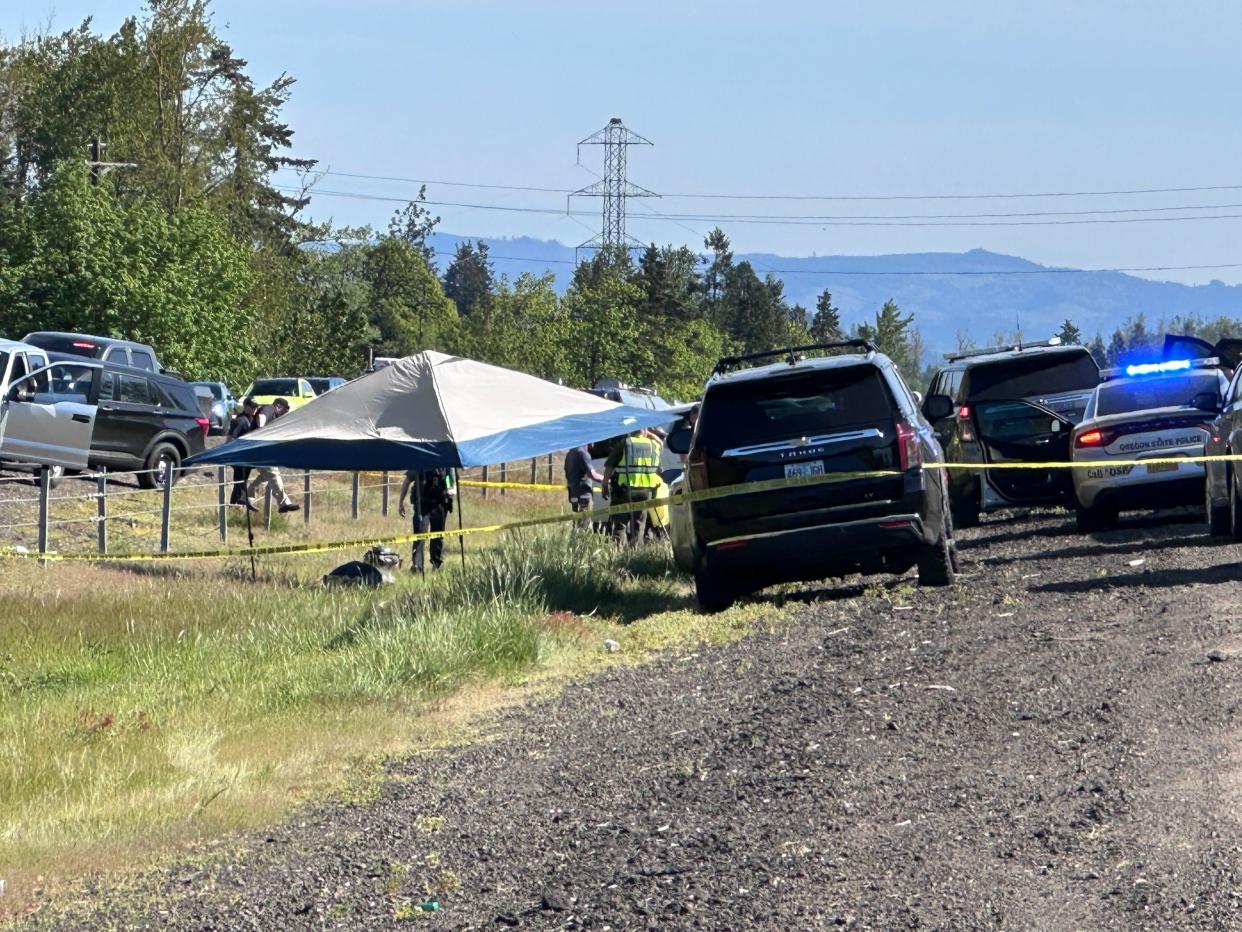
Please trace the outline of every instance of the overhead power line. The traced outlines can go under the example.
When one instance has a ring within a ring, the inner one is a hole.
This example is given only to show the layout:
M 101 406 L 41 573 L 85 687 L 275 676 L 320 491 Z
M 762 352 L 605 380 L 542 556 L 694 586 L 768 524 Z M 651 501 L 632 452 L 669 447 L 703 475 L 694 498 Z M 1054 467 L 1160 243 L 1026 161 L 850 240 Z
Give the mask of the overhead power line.
M 1133 196 L 1155 194 L 1188 193 L 1242 190 L 1242 184 L 1222 184 L 1104 190 L 909 194 L 810 194 L 800 193 L 778 194 L 769 193 L 755 194 L 700 192 L 661 193 L 663 198 L 748 200 L 829 201 L 886 201 L 965 200 L 1090 197 L 1099 196 Z M 481 189 L 563 194 L 572 194 L 576 189 L 571 188 L 462 181 L 359 173 L 324 169 L 312 174 L 370 180 Z
M 1242 268 L 1242 262 L 1232 263 L 1171 266 L 1123 267 L 1088 269 L 1056 268 L 989 270 L 863 270 L 758 268 L 758 272 L 787 275 L 860 276 L 999 276 L 1091 274 L 1114 273 L 1125 274 L 1147 272 L 1200 271 Z M 489 251 L 488 258 L 493 260 L 568 265 L 577 265 L 576 260 L 566 258 L 498 255 Z M 434 255 L 452 257 L 456 253 L 446 250 L 436 250 Z M 706 262 L 708 257 L 698 256 Z
M 1240 219 L 1242 215 L 1235 213 L 1197 214 L 1186 216 L 1114 216 L 1138 211 L 1147 212 L 1242 209 L 1242 203 L 1141 209 L 1119 209 L 1098 211 L 960 215 L 922 215 L 927 219 L 912 219 L 919 216 L 891 217 L 859 215 L 854 216 L 740 215 L 714 214 L 630 213 L 631 218 L 679 223 L 683 221 L 737 224 L 838 227 L 992 227 L 1146 223 Z M 595 216 L 592 212 L 525 206 L 430 200 L 419 201 L 430 206 L 546 215 Z M 278 190 L 380 202 L 408 203 L 411 198 L 311 188 L 308 192 L 298 188 L 276 186 Z M 1057 216 L 1072 219 L 1035 219 Z M 1025 219 L 998 219 L 1011 216 Z

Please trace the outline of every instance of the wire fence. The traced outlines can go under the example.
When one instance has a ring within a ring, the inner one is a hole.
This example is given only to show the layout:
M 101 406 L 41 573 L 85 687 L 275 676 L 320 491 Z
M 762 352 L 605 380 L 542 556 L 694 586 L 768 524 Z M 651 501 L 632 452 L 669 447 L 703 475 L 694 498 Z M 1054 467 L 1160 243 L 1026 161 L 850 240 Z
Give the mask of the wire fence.
M 36 473 L 36 495 L 0 497 L 0 533 L 9 539 L 7 548 L 46 554 L 93 551 L 104 556 L 121 545 L 121 552 L 168 552 L 229 545 L 231 536 L 244 535 L 248 540 L 255 529 L 271 530 L 277 516 L 285 523 L 300 520 L 305 529 L 319 523 L 385 518 L 400 509 L 399 495 L 405 475 L 399 472 L 337 472 L 280 471 L 284 492 L 297 508 L 282 514 L 275 485 L 250 470 L 251 490 L 261 490 L 262 500 L 238 491 L 231 467 L 216 467 L 209 470 L 159 474 L 154 470 L 86 473 L 54 483 L 48 469 Z M 553 454 L 520 462 L 457 470 L 458 498 L 472 492 L 483 499 L 506 495 L 511 487 L 550 485 L 556 481 L 561 457 Z M 29 477 L 0 477 L 0 484 L 29 484 Z M 125 483 L 143 484 L 144 477 L 157 488 L 126 488 Z

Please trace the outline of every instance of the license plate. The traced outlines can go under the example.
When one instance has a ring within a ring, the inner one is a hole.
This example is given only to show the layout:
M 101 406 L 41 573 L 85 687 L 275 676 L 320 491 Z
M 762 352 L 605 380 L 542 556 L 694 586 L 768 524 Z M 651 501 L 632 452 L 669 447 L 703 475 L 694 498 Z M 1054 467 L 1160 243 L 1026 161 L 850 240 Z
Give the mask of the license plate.
M 1155 473 L 1160 473 L 1177 471 L 1180 465 L 1176 463 L 1154 463 L 1146 465 L 1148 474 Z
M 799 478 L 825 475 L 825 467 L 823 461 L 809 461 L 809 462 L 786 464 L 784 468 L 786 478 Z

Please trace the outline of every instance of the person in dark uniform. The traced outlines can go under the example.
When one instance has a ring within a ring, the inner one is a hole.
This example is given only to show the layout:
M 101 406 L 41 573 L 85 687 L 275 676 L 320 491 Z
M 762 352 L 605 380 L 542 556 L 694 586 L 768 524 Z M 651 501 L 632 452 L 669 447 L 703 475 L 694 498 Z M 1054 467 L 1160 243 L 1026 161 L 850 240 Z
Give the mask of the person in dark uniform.
M 411 506 L 413 533 L 441 532 L 445 529 L 447 516 L 452 510 L 452 499 L 456 491 L 449 470 L 438 468 L 427 470 L 407 470 L 399 495 L 399 515 L 405 518 L 407 495 Z M 424 572 L 424 540 L 416 540 L 412 546 L 411 572 Z M 430 553 L 432 568 L 438 570 L 443 564 L 443 537 L 437 537 L 430 541 Z
M 584 445 L 568 451 L 564 463 L 564 471 L 568 495 L 572 511 L 576 513 L 589 513 L 593 508 L 593 482 L 602 481 L 603 476 L 593 468 L 588 447 Z M 592 523 L 589 516 L 584 518 L 581 527 L 590 531 Z
M 258 411 L 258 405 L 253 397 L 248 397 L 243 401 L 241 411 L 235 415 L 230 425 L 227 435 L 230 441 L 238 439 L 255 428 L 255 417 Z M 250 471 L 250 467 L 233 466 L 233 487 L 229 504 L 249 506 L 247 487 Z

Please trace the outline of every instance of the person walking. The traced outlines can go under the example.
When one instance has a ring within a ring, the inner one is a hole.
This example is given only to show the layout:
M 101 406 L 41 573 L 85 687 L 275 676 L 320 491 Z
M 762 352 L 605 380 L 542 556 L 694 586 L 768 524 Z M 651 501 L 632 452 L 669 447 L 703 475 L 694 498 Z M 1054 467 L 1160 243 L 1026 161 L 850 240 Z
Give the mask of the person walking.
M 593 509 L 593 482 L 603 481 L 603 476 L 593 468 L 588 447 L 583 445 L 569 451 L 564 462 L 564 473 L 569 501 L 573 512 L 586 514 L 580 525 L 583 530 L 591 530 L 592 524 L 589 514 Z
M 293 502 L 283 486 L 283 480 L 278 467 L 258 467 L 256 476 L 250 482 L 247 488 L 248 504 L 252 511 L 257 511 L 256 497 L 260 488 L 265 484 L 278 504 L 278 511 L 282 514 L 300 510 L 300 506 Z M 258 429 L 287 414 L 291 408 L 285 398 L 276 398 L 272 404 L 259 407 L 253 419 L 253 429 Z
M 604 473 L 605 494 L 612 496 L 614 505 L 648 502 L 653 498 L 661 481 L 659 471 L 661 445 L 656 436 L 644 429 L 632 433 L 616 446 L 606 461 Z M 620 542 L 636 545 L 645 538 L 649 512 L 643 508 L 613 516 L 611 524 L 613 536 Z
M 447 516 L 452 510 L 452 500 L 456 490 L 450 473 L 447 469 L 436 468 L 428 470 L 410 470 L 406 472 L 399 494 L 399 515 L 405 518 L 407 497 L 412 507 L 412 527 L 415 534 L 444 532 Z M 411 572 L 423 573 L 424 569 L 425 540 L 415 540 L 412 546 Z M 444 537 L 435 537 L 430 542 L 430 558 L 433 569 L 438 570 L 442 567 Z
M 254 420 L 259 407 L 253 397 L 248 397 L 243 401 L 241 410 L 233 417 L 227 435 L 230 441 L 237 440 L 254 429 Z M 233 486 L 229 504 L 238 506 L 245 505 L 249 508 L 249 498 L 247 492 L 247 484 L 251 471 L 249 467 L 233 466 Z

